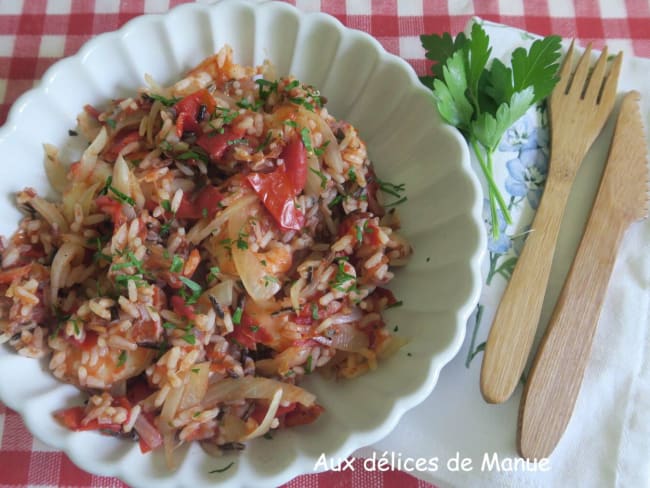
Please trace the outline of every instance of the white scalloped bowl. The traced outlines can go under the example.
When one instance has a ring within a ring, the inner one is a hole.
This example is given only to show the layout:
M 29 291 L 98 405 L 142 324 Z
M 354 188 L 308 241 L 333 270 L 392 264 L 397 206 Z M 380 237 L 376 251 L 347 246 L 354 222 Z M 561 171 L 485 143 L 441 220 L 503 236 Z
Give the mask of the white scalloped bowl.
M 112 97 L 127 95 L 143 84 L 143 74 L 150 73 L 158 82 L 168 83 L 227 42 L 233 47 L 237 63 L 258 64 L 268 57 L 282 74 L 291 74 L 322 89 L 332 114 L 357 126 L 381 178 L 406 184 L 408 202 L 400 207 L 404 233 L 416 249 L 408 267 L 399 271 L 391 287 L 405 306 L 388 312 L 389 327 L 399 326 L 399 334 L 412 340 L 404 349 L 373 372 L 350 382 L 333 382 L 311 377 L 306 384 L 327 410 L 316 423 L 280 432 L 272 439 L 252 441 L 243 453 L 214 460 L 196 446 L 180 451 L 180 469 L 169 473 L 160 454 L 141 455 L 136 444 L 92 433 L 73 433 L 57 425 L 51 413 L 82 398 L 75 388 L 56 381 L 48 371 L 46 363 L 20 357 L 7 347 L 0 347 L 0 399 L 22 415 L 30 431 L 43 442 L 64 450 L 79 467 L 96 474 L 116 476 L 133 486 L 261 486 L 279 485 L 300 474 L 312 472 L 321 453 L 331 458 L 345 458 L 358 448 L 374 443 L 389 433 L 404 413 L 428 397 L 442 368 L 458 352 L 464 337 L 466 321 L 479 296 L 479 264 L 486 241 L 480 218 L 480 187 L 470 167 L 467 147 L 457 131 L 441 123 L 430 96 L 406 61 L 387 53 L 370 35 L 348 29 L 329 15 L 305 14 L 284 3 L 257 4 L 228 0 L 214 5 L 185 5 L 162 15 L 142 16 L 117 31 L 94 38 L 75 55 L 57 63 L 46 73 L 41 84 L 20 98 L 11 110 L 7 123 L 0 131 L 0 149 L 5 167 L 0 183 L 0 234 L 11 235 L 21 217 L 12 200 L 15 192 L 29 185 L 46 195 L 50 192 L 43 168 L 42 141 L 64 146 L 71 142 L 66 130 L 75 126 L 75 117 L 85 103 L 100 104 Z M 208 473 L 233 461 L 234 465 L 223 473 Z

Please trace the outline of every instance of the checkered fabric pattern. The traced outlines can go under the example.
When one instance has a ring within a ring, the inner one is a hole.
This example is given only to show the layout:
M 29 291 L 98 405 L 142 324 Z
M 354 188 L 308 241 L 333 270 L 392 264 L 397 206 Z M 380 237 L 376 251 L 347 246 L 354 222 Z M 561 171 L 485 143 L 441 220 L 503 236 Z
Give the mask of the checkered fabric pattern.
M 418 37 L 421 33 L 459 32 L 472 15 L 518 27 L 543 35 L 554 33 L 567 37 L 576 37 L 581 43 L 592 42 L 599 49 L 606 41 L 611 51 L 624 50 L 629 55 L 650 57 L 650 3 L 646 0 L 289 0 L 303 11 L 323 11 L 335 16 L 347 26 L 365 31 L 377 38 L 387 50 L 405 58 L 419 74 L 424 74 L 428 68 Z M 60 58 L 74 54 L 86 40 L 97 34 L 117 29 L 131 18 L 146 13 L 160 13 L 188 0 L 0 0 L 0 124 L 4 123 L 10 105 L 40 78 L 48 67 Z M 125 487 L 118 479 L 90 475 L 76 468 L 64 454 L 48 447 L 32 437 L 17 414 L 0 403 L 0 487 L 42 487 L 63 486 L 86 487 Z M 430 485 L 401 472 L 366 472 L 357 460 L 354 472 L 302 476 L 288 483 L 286 487 L 424 487 Z

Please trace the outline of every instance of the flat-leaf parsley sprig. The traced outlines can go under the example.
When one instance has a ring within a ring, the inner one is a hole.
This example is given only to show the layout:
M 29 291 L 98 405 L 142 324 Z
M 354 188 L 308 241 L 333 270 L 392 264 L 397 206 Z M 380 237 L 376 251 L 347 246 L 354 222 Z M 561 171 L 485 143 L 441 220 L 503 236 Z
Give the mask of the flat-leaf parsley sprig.
M 498 236 L 497 204 L 507 222 L 512 223 L 509 210 L 493 178 L 493 156 L 504 133 L 533 105 L 549 96 L 558 81 L 557 73 L 562 39 L 558 36 L 551 36 L 534 41 L 527 52 L 522 46 L 513 51 L 510 68 L 498 59 L 494 59 L 488 69 L 491 50 L 488 35 L 480 24 L 474 22 L 470 38 L 461 33 L 453 39 L 449 33 L 419 36 L 428 58 L 433 61 L 432 76 L 421 77 L 422 82 L 432 90 L 439 111 L 443 119 L 461 131 L 475 154 L 487 181 L 493 233 Z

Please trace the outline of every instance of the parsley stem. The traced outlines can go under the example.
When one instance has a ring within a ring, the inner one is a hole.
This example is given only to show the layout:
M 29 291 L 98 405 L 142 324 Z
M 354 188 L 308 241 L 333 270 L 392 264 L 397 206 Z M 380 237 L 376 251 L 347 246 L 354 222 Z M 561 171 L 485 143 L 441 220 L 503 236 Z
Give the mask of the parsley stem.
M 510 224 L 512 221 L 508 208 L 494 180 L 492 173 L 492 154 L 489 150 L 485 149 L 487 157 L 487 164 L 482 154 L 479 145 L 475 138 L 471 138 L 470 142 L 482 170 L 485 175 L 488 186 L 492 226 L 492 233 L 495 238 L 499 236 L 499 231 L 498 218 L 496 210 L 496 204 L 497 202 L 507 223 Z

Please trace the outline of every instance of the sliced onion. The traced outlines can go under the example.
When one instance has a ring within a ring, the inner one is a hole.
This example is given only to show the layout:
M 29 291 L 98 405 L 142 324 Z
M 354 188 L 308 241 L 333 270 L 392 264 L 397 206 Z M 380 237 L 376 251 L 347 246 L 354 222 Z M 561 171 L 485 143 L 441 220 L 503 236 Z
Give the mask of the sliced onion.
M 299 117 L 312 121 L 316 124 L 317 130 L 320 131 L 323 137 L 323 143 L 327 144 L 323 157 L 327 165 L 337 174 L 342 174 L 344 169 L 344 164 L 338 142 L 330 127 L 322 117 L 318 114 L 307 110 L 300 106 L 300 113 Z M 303 122 L 303 125 L 310 126 Z
M 210 362 L 203 362 L 192 366 L 192 368 L 187 385 L 185 387 L 179 407 L 179 410 L 185 410 L 200 403 L 203 399 L 207 391 L 210 368 Z
M 257 196 L 253 194 L 249 194 L 243 196 L 231 205 L 222 211 L 218 213 L 211 220 L 205 219 L 199 220 L 190 230 L 187 235 L 187 239 L 193 244 L 197 244 L 209 236 L 215 231 L 219 230 L 232 216 L 240 213 L 246 213 L 249 206 L 254 204 L 259 201 Z
M 61 232 L 68 232 L 68 223 L 57 206 L 40 197 L 36 196 L 29 200 L 29 202 L 34 209 L 52 226 L 56 225 Z
M 160 419 L 162 422 L 161 430 L 164 432 L 170 429 L 169 424 L 175 416 L 179 408 L 182 398 L 184 389 L 184 385 L 179 386 L 179 387 L 171 389 L 166 398 L 160 415 Z
M 273 358 L 271 359 L 264 359 L 256 361 L 256 370 L 262 374 L 267 375 L 271 375 L 280 373 L 284 373 L 291 368 L 305 363 L 308 359 L 308 357 L 311 352 L 311 347 L 307 347 L 291 346 L 286 349 Z
M 230 307 L 233 303 L 233 291 L 235 283 L 233 280 L 225 280 L 221 282 L 205 291 L 204 296 L 213 296 L 222 307 Z
M 120 154 L 117 159 L 113 168 L 112 181 L 112 186 L 129 197 L 134 199 L 137 208 L 141 209 L 144 207 L 145 199 L 139 184 L 135 176 L 132 172 L 123 156 Z
M 159 447 L 163 443 L 163 439 L 157 428 L 148 420 L 146 415 L 140 413 L 134 423 L 134 428 L 140 438 L 153 450 Z
M 357 328 L 354 324 L 348 323 L 338 325 L 334 329 L 335 333 L 331 337 L 332 341 L 331 346 L 337 349 L 350 352 L 357 352 L 364 349 L 367 349 L 369 345 L 369 340 L 367 334 Z
M 316 333 L 320 333 L 335 325 L 346 324 L 360 320 L 362 317 L 362 311 L 358 308 L 354 307 L 349 313 L 345 314 L 339 314 L 329 317 L 322 322 L 316 329 Z
M 393 336 L 381 343 L 379 351 L 377 353 L 377 357 L 380 359 L 385 359 L 393 355 L 400 349 L 410 341 L 404 337 L 398 336 Z
M 81 157 L 79 166 L 77 170 L 73 175 L 76 180 L 85 180 L 93 171 L 97 162 L 99 153 L 104 149 L 108 140 L 107 132 L 105 127 L 102 127 L 97 136 L 84 152 Z
M 269 266 L 265 267 L 250 249 L 241 249 L 237 246 L 233 244 L 231 252 L 236 269 L 247 292 L 255 302 L 265 302 L 272 298 L 279 290 L 281 286 L 278 279 L 269 280 Z M 256 209 L 257 205 L 250 208 L 251 213 L 240 212 L 231 216 L 228 229 L 229 237 L 234 244 L 237 240 L 247 220 Z
M 254 399 L 272 399 L 277 389 L 281 388 L 283 392 L 283 397 L 286 402 L 298 402 L 306 406 L 310 406 L 314 404 L 316 397 L 312 394 L 301 388 L 290 384 L 267 378 L 247 376 L 246 377 L 234 379 L 230 378 L 223 379 L 213 384 L 209 387 L 203 402 L 206 407 L 222 402 L 241 400 L 249 398 Z
M 67 170 L 61 163 L 58 157 L 58 149 L 56 146 L 49 144 L 44 144 L 44 148 L 46 156 L 44 164 L 46 173 L 49 181 L 53 188 L 59 193 L 63 193 L 69 185 L 69 182 L 67 178 Z
M 322 192 L 322 181 L 319 175 L 322 171 L 318 158 L 310 152 L 307 158 L 308 168 L 307 177 L 304 190 L 305 194 L 311 196 L 319 196 Z
M 77 257 L 82 257 L 85 253 L 84 248 L 75 243 L 69 242 L 65 242 L 58 250 L 52 262 L 50 278 L 50 297 L 52 306 L 56 306 L 58 302 L 58 292 L 65 282 L 72 262 Z
M 276 414 L 282 398 L 283 393 L 283 389 L 277 389 L 274 394 L 272 398 L 268 409 L 266 414 L 264 418 L 257 428 L 247 435 L 244 440 L 248 440 L 256 438 L 261 436 L 265 434 L 270 430 L 271 426 Z

